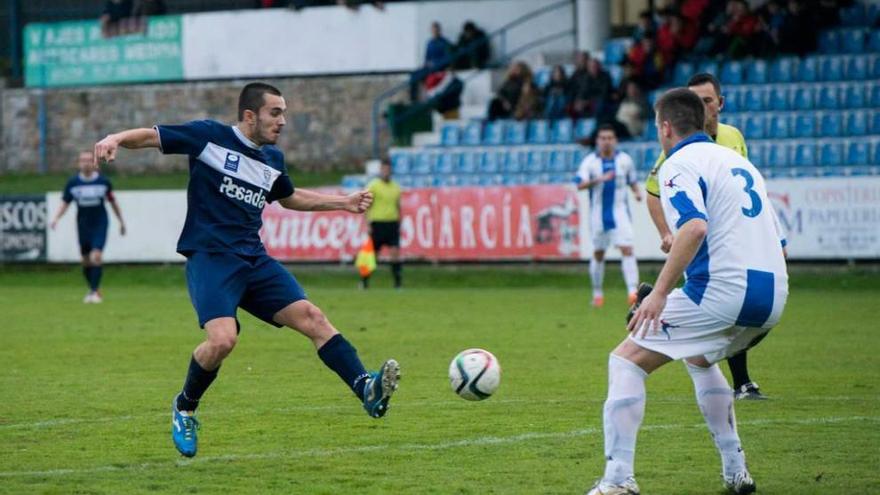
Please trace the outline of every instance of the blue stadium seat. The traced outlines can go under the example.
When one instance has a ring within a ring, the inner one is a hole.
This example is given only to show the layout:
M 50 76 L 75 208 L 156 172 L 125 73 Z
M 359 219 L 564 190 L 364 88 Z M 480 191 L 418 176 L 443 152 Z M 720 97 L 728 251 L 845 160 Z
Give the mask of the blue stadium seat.
M 444 146 L 456 146 L 460 144 L 460 132 L 461 130 L 458 124 L 452 123 L 444 123 L 441 129 L 441 135 L 440 144 Z
M 605 55 L 604 64 L 608 66 L 621 64 L 624 60 L 627 51 L 632 42 L 632 38 L 627 37 L 625 38 L 617 38 L 609 39 L 605 44 Z
M 581 119 L 577 121 L 574 132 L 574 136 L 575 140 L 580 140 L 591 136 L 594 131 L 596 127 L 596 119 Z
M 793 91 L 791 102 L 793 110 L 812 110 L 816 105 L 816 101 L 815 92 L 812 85 L 798 85 Z
M 519 173 L 523 171 L 525 167 L 525 155 L 523 151 L 519 150 L 509 150 L 503 164 L 503 172 L 507 174 L 514 173 Z
M 840 10 L 841 23 L 846 26 L 860 26 L 865 25 L 869 21 L 865 7 L 860 2 L 856 2 L 854 5 Z
M 865 31 L 862 29 L 846 29 L 840 31 L 840 48 L 843 53 L 858 54 L 862 53 L 865 47 Z
M 709 73 L 717 77 L 719 73 L 719 67 L 717 61 L 707 59 L 700 62 L 697 68 L 696 72 L 701 73 Z M 686 84 L 686 79 L 684 84 Z
M 844 66 L 845 56 L 830 55 L 822 57 L 820 72 L 822 81 L 840 81 L 844 79 Z
M 682 61 L 675 65 L 673 76 L 673 84 L 677 86 L 684 86 L 692 75 L 696 73 L 696 67 L 692 62 Z
M 538 88 L 542 89 L 546 87 L 549 83 L 552 73 L 552 67 L 548 66 L 544 66 L 536 69 L 533 76 L 533 81 Z
M 412 182 L 412 176 L 408 175 L 395 175 L 395 179 L 402 187 L 407 188 L 413 187 Z
M 499 174 L 481 174 L 476 176 L 477 180 L 477 184 L 484 187 L 489 186 L 495 186 L 503 184 L 503 175 Z
M 478 169 L 481 165 L 485 157 L 486 152 L 481 150 L 473 150 L 462 153 L 461 161 L 458 165 L 459 168 L 468 169 Z
M 403 175 L 409 173 L 413 159 L 411 153 L 407 152 L 391 152 L 391 159 L 392 171 L 394 175 Z
M 472 120 L 466 124 L 462 132 L 461 140 L 461 144 L 475 146 L 482 144 L 481 143 L 483 122 L 478 120 Z
M 783 142 L 773 142 L 766 148 L 764 156 L 765 164 L 767 167 L 778 168 L 790 166 L 789 153 L 789 147 L 784 140 Z
M 864 80 L 870 77 L 869 76 L 868 57 L 863 55 L 854 55 L 849 58 L 846 65 L 846 79 L 851 80 Z
M 507 174 L 503 176 L 503 184 L 509 186 L 524 185 L 527 181 L 527 176 L 524 174 Z
M 869 125 L 871 134 L 876 135 L 880 134 L 880 110 L 874 110 L 870 112 L 870 121 Z M 880 164 L 880 157 L 875 157 L 875 160 L 877 160 L 877 164 Z
M 656 145 L 651 145 L 646 148 L 645 149 L 643 161 L 643 166 L 639 168 L 643 169 L 641 170 L 649 171 L 653 168 L 656 162 L 660 155 L 661 151 L 660 147 Z
M 764 89 L 759 87 L 757 88 L 750 88 L 741 96 L 742 100 L 742 106 L 746 111 L 753 112 L 759 112 L 765 110 L 765 103 L 767 95 L 767 91 Z
M 606 67 L 607 71 L 608 71 L 614 88 L 620 87 L 622 81 L 624 76 L 624 68 L 620 65 L 611 65 Z
M 870 89 L 869 85 L 864 85 L 860 83 L 849 84 L 845 87 L 844 94 L 844 107 L 852 109 L 856 109 L 865 107 L 867 102 L 868 93 Z
M 573 142 L 573 125 L 571 120 L 567 119 L 555 120 L 552 127 L 552 143 L 563 144 Z
M 758 113 L 756 114 L 750 114 L 746 119 L 743 131 L 744 136 L 747 140 L 758 139 L 763 139 L 766 134 L 766 123 L 763 113 Z
M 757 168 L 761 169 L 766 167 L 766 153 L 768 146 L 763 141 L 757 140 L 759 141 L 753 141 L 751 145 L 748 146 L 748 155 L 749 161 L 753 163 Z
M 452 161 L 454 168 L 454 173 L 459 174 L 471 174 L 477 172 L 480 166 L 480 160 L 483 158 L 481 154 L 477 153 L 467 153 L 469 159 L 465 160 L 463 155 L 459 153 L 457 159 L 453 159 Z
M 871 31 L 868 38 L 867 47 L 868 51 L 876 53 L 880 51 L 880 30 L 875 29 Z
M 833 30 L 825 30 L 819 34 L 818 45 L 819 52 L 823 54 L 832 54 L 839 53 L 840 49 L 839 31 L 831 29 Z
M 462 154 L 458 152 L 448 152 L 448 151 L 441 154 L 435 168 L 434 173 L 439 174 L 450 174 L 456 172 L 462 160 Z
M 486 122 L 484 129 L 483 144 L 490 145 L 499 145 L 503 144 L 506 131 L 506 126 L 511 122 L 503 120 L 492 121 Z
M 479 172 L 487 174 L 493 173 L 497 173 L 502 169 L 501 165 L 506 156 L 506 152 L 490 149 L 490 150 L 480 153 L 479 167 L 478 168 Z
M 746 65 L 746 82 L 752 84 L 763 84 L 768 82 L 768 66 L 767 62 L 761 59 L 755 59 Z
M 550 138 L 550 129 L 549 122 L 545 120 L 534 120 L 529 122 L 528 127 L 528 142 L 532 144 L 545 144 L 549 142 Z
M 798 75 L 798 70 L 800 63 L 800 59 L 796 57 L 781 57 L 772 62 L 769 73 L 770 79 L 771 82 L 782 83 L 796 82 Z
M 643 163 L 644 158 L 643 157 L 645 146 L 643 143 L 634 143 L 633 145 L 627 148 L 622 150 L 629 154 L 633 161 L 638 171 L 639 167 L 640 169 L 639 164 Z
M 840 88 L 836 85 L 832 85 L 824 85 L 819 89 L 818 98 L 818 108 L 823 109 L 835 110 L 841 108 Z
M 415 162 L 411 168 L 410 173 L 415 174 L 432 174 L 439 160 L 439 155 L 437 152 L 429 151 L 420 151 L 415 158 Z
M 646 123 L 645 128 L 641 137 L 642 140 L 651 142 L 656 141 L 657 137 L 657 130 L 656 123 L 654 119 L 648 119 Z
M 520 121 L 512 121 L 506 126 L 506 130 L 503 143 L 511 145 L 520 145 L 526 143 L 527 126 L 526 122 Z
M 546 170 L 546 157 L 547 153 L 545 151 L 537 150 L 528 151 L 525 172 L 533 174 L 543 172 Z
M 869 134 L 869 117 L 868 112 L 859 110 L 860 111 L 851 111 L 846 113 L 846 134 L 852 136 L 861 136 Z
M 800 167 L 809 167 L 816 166 L 817 161 L 815 145 L 813 142 L 798 142 L 794 147 L 793 165 Z
M 846 160 L 846 165 L 866 165 L 870 164 L 870 158 L 869 154 L 870 150 L 869 143 L 862 140 L 852 140 L 847 143 Z
M 839 166 L 844 164 L 843 144 L 839 141 L 827 141 L 819 143 L 819 163 L 823 166 Z
M 803 82 L 815 82 L 819 80 L 819 59 L 815 56 L 809 56 L 800 61 L 798 72 L 798 79 Z
M 745 120 L 747 116 L 745 113 L 741 113 L 737 114 L 731 114 L 723 115 L 721 121 L 726 124 L 734 127 L 738 129 L 742 129 L 745 123 Z
M 869 77 L 871 79 L 880 79 L 880 53 L 875 53 L 867 56 L 868 61 Z M 880 6 L 877 7 L 880 9 Z M 880 30 L 877 31 L 880 32 Z
M 432 177 L 434 187 L 457 187 L 461 185 L 461 178 L 457 175 L 452 174 L 450 175 L 437 175 Z
M 843 135 L 843 121 L 842 114 L 838 112 L 829 112 L 821 115 L 820 118 L 819 135 L 823 137 L 837 137 Z
M 807 112 L 800 112 L 795 116 L 794 127 L 794 131 L 793 133 L 794 137 L 802 138 L 813 137 L 816 135 L 816 120 L 814 114 Z
M 792 136 L 792 117 L 790 114 L 780 113 L 767 114 L 769 123 L 766 136 L 771 139 L 785 139 Z
M 341 187 L 348 189 L 363 189 L 366 185 L 366 181 L 363 175 L 344 175 L 341 182 Z
M 742 63 L 734 60 L 725 63 L 721 69 L 720 80 L 722 84 L 741 84 L 743 81 L 743 73 L 744 71 Z
M 568 172 L 572 170 L 573 154 L 571 151 L 562 149 L 557 149 L 550 152 L 548 170 L 557 173 Z
M 876 139 L 871 142 L 871 164 L 876 165 L 880 165 L 880 139 Z
M 723 90 L 724 104 L 724 111 L 730 113 L 734 113 L 742 111 L 741 101 L 740 97 L 741 93 L 738 87 L 733 86 Z
M 791 109 L 791 89 L 786 85 L 774 85 L 769 88 L 767 96 L 767 109 L 777 111 L 785 111 Z

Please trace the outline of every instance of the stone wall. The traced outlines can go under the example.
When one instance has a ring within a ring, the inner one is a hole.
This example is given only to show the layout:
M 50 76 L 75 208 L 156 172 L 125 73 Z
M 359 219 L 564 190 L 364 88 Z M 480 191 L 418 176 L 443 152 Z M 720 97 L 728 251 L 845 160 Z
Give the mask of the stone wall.
M 158 123 L 177 123 L 198 119 L 209 118 L 231 123 L 236 120 L 238 94 L 245 81 L 225 81 L 100 87 L 52 90 L 46 94 L 49 170 L 68 170 L 75 166 L 76 154 L 81 149 L 90 149 L 94 142 L 109 133 L 133 127 L 148 127 Z M 371 111 L 374 98 L 383 91 L 407 79 L 402 74 L 276 79 L 268 81 L 281 89 L 288 105 L 287 124 L 279 145 L 285 153 L 288 165 L 301 169 L 354 169 L 371 154 Z M 38 91 L 31 89 L 0 89 L 0 173 L 37 171 L 39 159 Z M 181 169 L 186 167 L 186 158 L 178 156 L 164 156 L 157 152 L 135 152 L 123 150 L 117 160 L 118 165 L 136 171 Z

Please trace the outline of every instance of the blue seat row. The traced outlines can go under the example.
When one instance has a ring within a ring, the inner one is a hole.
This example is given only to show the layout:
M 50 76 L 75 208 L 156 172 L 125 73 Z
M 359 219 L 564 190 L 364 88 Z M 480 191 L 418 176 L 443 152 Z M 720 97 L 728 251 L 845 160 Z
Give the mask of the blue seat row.
M 880 54 L 861 54 L 859 55 L 818 55 L 808 56 L 802 59 L 795 57 L 783 57 L 772 60 L 759 59 L 740 61 L 734 60 L 721 64 L 714 60 L 705 60 L 701 62 L 681 61 L 676 65 L 673 75 L 673 84 L 682 87 L 692 75 L 699 72 L 708 72 L 718 76 L 722 84 L 752 84 L 859 80 L 877 79 L 880 75 Z
M 552 184 L 563 184 L 570 183 L 572 176 L 568 174 L 539 173 L 535 174 L 520 173 L 516 174 L 497 174 L 445 175 L 441 174 L 421 175 L 411 175 L 399 176 L 396 180 L 404 187 L 418 188 L 427 187 L 451 187 L 474 186 L 506 186 Z
M 847 53 L 852 54 L 857 54 L 865 52 L 880 52 L 880 30 L 871 30 L 859 28 L 847 28 L 845 29 L 833 29 L 824 31 L 819 35 L 818 44 L 820 53 L 827 54 Z
M 880 134 L 880 110 L 856 110 L 852 111 L 803 112 L 771 112 L 747 114 L 733 114 L 724 116 L 722 121 L 740 129 L 747 141 L 755 139 L 775 139 L 825 137 L 857 136 L 876 135 Z
M 575 121 L 566 119 L 552 121 L 544 120 L 521 121 L 505 120 L 488 121 L 474 120 L 465 123 L 447 122 L 442 126 L 440 136 L 440 145 L 445 146 L 460 146 L 546 144 L 567 144 L 590 136 L 596 128 L 596 119 L 582 119 Z
M 798 110 L 862 108 L 880 108 L 880 82 L 856 82 L 854 83 L 813 83 L 728 86 L 722 89 L 725 100 L 724 112 L 728 113 L 739 112 L 753 112 L 769 110 L 775 111 Z
M 873 26 L 880 17 L 880 5 L 873 3 L 868 4 L 857 2 L 850 7 L 845 8 L 840 10 L 841 23 L 846 26 Z
M 750 143 L 749 152 L 750 159 L 760 169 L 787 167 L 826 167 L 880 165 L 880 137 L 871 139 L 833 139 L 811 140 L 755 141 Z
M 507 174 L 526 173 L 574 173 L 584 156 L 588 153 L 588 149 L 570 146 L 549 148 L 545 147 L 527 147 L 509 148 L 500 146 L 491 148 L 477 149 L 460 149 L 452 148 L 439 150 L 397 151 L 391 154 L 392 169 L 395 175 L 408 174 L 422 175 L 431 174 L 488 174 L 503 173 Z

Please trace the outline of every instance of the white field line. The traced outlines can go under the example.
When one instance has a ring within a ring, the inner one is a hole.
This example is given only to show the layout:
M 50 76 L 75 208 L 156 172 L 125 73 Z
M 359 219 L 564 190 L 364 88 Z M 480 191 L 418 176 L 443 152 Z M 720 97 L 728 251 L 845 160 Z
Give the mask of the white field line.
M 286 450 L 249 454 L 236 454 L 198 457 L 186 460 L 160 461 L 123 465 L 118 464 L 98 466 L 87 468 L 67 468 L 37 471 L 12 471 L 0 472 L 0 478 L 27 477 L 51 477 L 109 472 L 146 471 L 156 469 L 178 468 L 196 464 L 258 460 L 309 458 L 368 453 L 377 451 L 408 452 L 444 450 L 477 446 L 515 444 L 534 440 L 567 439 L 604 433 L 601 427 L 591 427 L 583 429 L 552 433 L 530 432 L 509 436 L 486 436 L 445 442 L 427 443 L 414 443 L 395 445 L 385 444 L 366 446 L 356 446 L 294 450 Z M 880 422 L 880 416 L 847 416 L 782 420 L 762 419 L 738 422 L 738 426 L 802 425 L 822 425 L 855 422 Z M 703 423 L 696 424 L 669 424 L 647 425 L 640 430 L 657 430 L 700 429 L 705 427 Z
M 89 418 L 56 418 L 29 422 L 0 424 L 0 433 L 6 430 L 37 429 L 86 424 L 101 424 L 155 419 L 169 417 L 169 412 L 135 415 L 108 416 Z M 773 396 L 768 402 L 772 404 L 784 400 L 810 402 L 824 401 L 845 402 L 861 402 L 880 401 L 880 396 L 795 396 L 789 397 Z M 552 404 L 581 403 L 588 404 L 604 402 L 605 397 L 591 399 L 586 398 L 537 400 L 533 399 L 496 399 L 489 403 L 494 405 L 537 404 Z M 338 404 L 331 405 L 305 405 L 271 409 L 269 413 L 285 413 L 331 411 L 339 410 L 348 406 Z M 452 400 L 448 401 L 412 401 L 395 404 L 395 410 L 422 407 L 440 407 L 455 404 L 461 401 Z M 202 417 L 225 416 L 239 414 L 252 414 L 258 411 L 251 409 L 208 409 L 199 416 Z M 693 396 L 668 396 L 670 397 L 649 398 L 650 403 L 689 403 L 694 401 Z

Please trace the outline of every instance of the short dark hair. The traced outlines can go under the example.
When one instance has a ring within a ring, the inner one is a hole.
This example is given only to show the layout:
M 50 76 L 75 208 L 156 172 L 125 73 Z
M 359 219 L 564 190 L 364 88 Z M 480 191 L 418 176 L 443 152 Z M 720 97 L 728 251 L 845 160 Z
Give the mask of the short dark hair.
M 281 96 L 280 90 L 273 86 L 262 82 L 256 82 L 245 85 L 240 94 L 238 105 L 238 120 L 242 121 L 244 117 L 244 110 L 250 110 L 257 113 L 264 103 L 264 94 L 268 93 L 277 96 Z
M 655 106 L 658 122 L 668 121 L 678 136 L 683 137 L 704 130 L 705 110 L 702 100 L 692 91 L 686 88 L 675 88 L 664 93 L 657 101 Z
M 707 83 L 711 83 L 715 91 L 717 96 L 721 96 L 721 86 L 719 80 L 713 75 L 710 73 L 704 72 L 693 75 L 688 81 L 687 84 L 688 87 L 704 85 L 703 84 Z
M 617 138 L 617 131 L 613 124 L 608 123 L 604 123 L 604 124 L 599 125 L 596 131 L 596 136 L 598 136 L 600 132 L 607 131 L 611 131 Z

